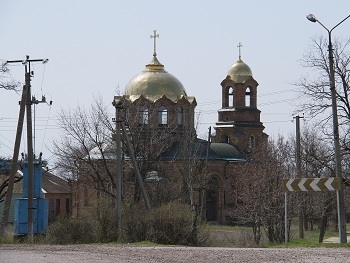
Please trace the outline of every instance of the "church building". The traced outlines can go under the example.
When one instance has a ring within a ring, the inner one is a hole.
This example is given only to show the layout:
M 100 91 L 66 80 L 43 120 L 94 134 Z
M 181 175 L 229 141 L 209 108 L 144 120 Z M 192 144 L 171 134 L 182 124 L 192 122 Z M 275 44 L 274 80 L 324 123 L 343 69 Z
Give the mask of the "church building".
M 218 111 L 218 120 L 214 127 L 215 133 L 208 141 L 197 138 L 194 124 L 195 108 L 197 103 L 195 97 L 189 96 L 181 83 L 176 77 L 165 71 L 164 65 L 159 62 L 156 52 L 156 40 L 158 36 L 154 30 L 154 52 L 151 62 L 147 64 L 145 70 L 132 79 L 127 85 L 123 96 L 116 96 L 115 100 L 122 100 L 125 111 L 123 117 L 130 128 L 131 133 L 142 133 L 140 127 L 148 126 L 148 128 L 155 129 L 161 134 L 166 130 L 170 135 L 167 139 L 168 144 L 162 150 L 157 159 L 165 166 L 172 167 L 168 172 L 172 175 L 166 175 L 166 169 L 162 169 L 162 175 L 166 178 L 178 176 L 174 166 L 181 166 L 190 156 L 184 157 L 184 142 L 192 145 L 190 152 L 196 153 L 198 160 L 206 163 L 206 169 L 199 172 L 205 173 L 204 180 L 197 188 L 197 204 L 202 210 L 202 215 L 206 220 L 224 223 L 228 216 L 226 212 L 235 205 L 236 190 L 234 181 L 240 165 L 247 162 L 255 148 L 261 143 L 267 142 L 268 136 L 263 132 L 264 127 L 260 119 L 260 111 L 257 107 L 257 91 L 258 83 L 253 77 L 252 72 L 248 65 L 243 62 L 240 53 L 238 61 L 231 66 L 221 84 L 222 101 L 221 107 Z M 144 141 L 152 138 L 145 136 Z M 154 175 L 156 171 L 147 171 Z
M 221 83 L 221 90 L 222 98 L 221 107 L 218 111 L 218 119 L 214 126 L 214 130 L 207 140 L 198 138 L 195 129 L 195 109 L 197 102 L 194 96 L 189 96 L 185 88 L 177 78 L 165 70 L 165 66 L 158 60 L 156 49 L 156 38 L 160 36 L 154 30 L 154 50 L 152 58 L 143 71 L 130 80 L 126 87 L 123 95 L 115 96 L 113 101 L 116 111 L 116 121 L 122 121 L 127 128 L 129 138 L 132 142 L 138 165 L 152 203 L 160 204 L 165 200 L 178 197 L 186 185 L 194 191 L 195 202 L 203 219 L 223 224 L 232 219 L 235 206 L 239 202 L 237 182 L 242 174 L 242 170 L 250 160 L 256 148 L 267 142 L 268 136 L 263 132 L 264 127 L 260 119 L 260 111 L 257 107 L 257 91 L 258 83 L 254 78 L 251 70 L 248 65 L 243 62 L 240 53 L 238 60 L 229 68 L 227 73 L 223 72 L 223 79 Z M 135 168 L 129 165 L 128 150 L 124 150 L 122 193 L 126 199 L 129 193 L 135 193 L 137 187 L 135 183 Z M 85 201 L 78 204 L 74 209 L 83 209 Z M 221 92 L 219 86 L 216 92 Z M 180 200 L 187 201 L 182 196 Z

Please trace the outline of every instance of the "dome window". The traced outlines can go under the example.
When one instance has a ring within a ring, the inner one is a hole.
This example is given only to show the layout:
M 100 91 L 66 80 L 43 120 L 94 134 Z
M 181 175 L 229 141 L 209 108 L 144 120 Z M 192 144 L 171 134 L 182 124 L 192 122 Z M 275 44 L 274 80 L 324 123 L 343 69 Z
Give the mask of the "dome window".
M 148 109 L 146 107 L 142 106 L 139 111 L 139 124 L 148 124 Z
M 183 111 L 182 107 L 178 107 L 177 110 L 177 122 L 178 126 L 182 126 L 183 124 Z
M 158 124 L 164 126 L 168 124 L 168 111 L 166 107 L 164 106 L 160 106 L 158 110 Z

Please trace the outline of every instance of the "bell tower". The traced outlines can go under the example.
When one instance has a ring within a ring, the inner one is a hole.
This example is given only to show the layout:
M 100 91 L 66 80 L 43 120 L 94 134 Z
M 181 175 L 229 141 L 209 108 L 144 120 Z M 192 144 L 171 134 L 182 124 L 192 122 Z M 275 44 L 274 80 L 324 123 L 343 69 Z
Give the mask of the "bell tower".
M 257 145 L 263 141 L 267 141 L 268 136 L 263 132 L 264 127 L 260 119 L 260 115 L 261 111 L 257 108 L 257 92 L 258 82 L 253 78 L 251 68 L 241 60 L 241 43 L 239 43 L 239 58 L 236 63 L 232 65 L 228 71 L 227 76 L 221 83 L 222 91 L 222 106 L 220 110 L 218 110 L 218 121 L 215 126 L 216 134 L 213 138 L 213 142 L 223 142 L 228 143 L 237 147 L 243 152 L 247 153 L 252 152 Z

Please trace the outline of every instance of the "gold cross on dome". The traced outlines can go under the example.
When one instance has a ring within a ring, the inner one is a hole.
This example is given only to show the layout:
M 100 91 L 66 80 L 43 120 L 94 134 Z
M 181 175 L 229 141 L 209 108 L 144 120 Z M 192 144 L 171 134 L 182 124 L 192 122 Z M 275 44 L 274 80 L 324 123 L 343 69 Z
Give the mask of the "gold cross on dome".
M 239 59 L 241 59 L 241 47 L 243 47 L 243 46 L 240 41 L 239 44 L 237 46 L 239 49 Z
M 154 54 L 152 55 L 156 56 L 156 38 L 158 37 L 159 39 L 159 34 L 156 34 L 156 30 L 153 30 L 153 35 L 150 35 L 150 38 L 154 38 Z

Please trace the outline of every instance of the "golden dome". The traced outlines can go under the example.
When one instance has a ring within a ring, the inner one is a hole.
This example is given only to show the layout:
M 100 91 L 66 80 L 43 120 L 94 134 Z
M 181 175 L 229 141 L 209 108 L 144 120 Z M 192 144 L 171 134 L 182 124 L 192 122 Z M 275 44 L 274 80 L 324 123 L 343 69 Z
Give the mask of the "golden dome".
M 227 75 L 231 77 L 231 79 L 237 83 L 244 83 L 248 78 L 252 77 L 252 72 L 249 66 L 242 61 L 240 58 L 236 63 L 232 65 L 230 69 L 228 71 Z
M 149 99 L 153 101 L 160 98 L 164 95 L 168 98 L 175 102 L 176 101 L 183 97 L 187 98 L 187 95 L 183 85 L 176 77 L 164 70 L 164 66 L 158 60 L 155 53 L 150 63 L 147 65 L 145 70 L 133 78 L 127 85 L 125 89 L 125 95 L 136 96 L 142 95 Z

